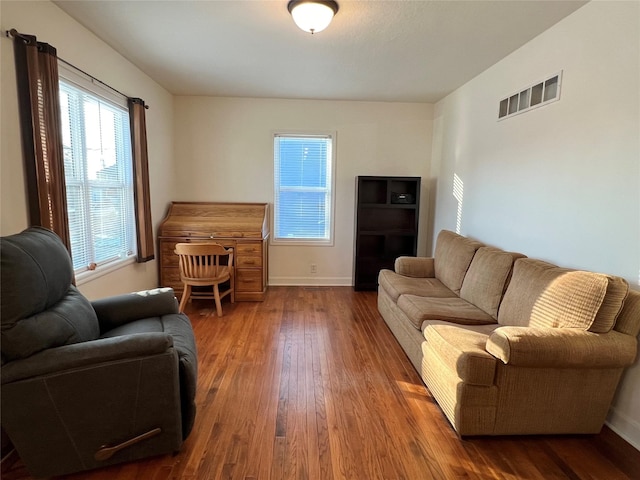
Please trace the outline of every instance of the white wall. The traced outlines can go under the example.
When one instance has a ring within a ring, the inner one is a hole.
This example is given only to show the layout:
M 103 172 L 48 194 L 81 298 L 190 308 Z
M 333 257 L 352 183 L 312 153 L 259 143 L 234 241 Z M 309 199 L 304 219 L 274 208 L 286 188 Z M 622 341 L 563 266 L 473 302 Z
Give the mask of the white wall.
M 435 107 L 432 175 L 437 179 L 434 232 L 444 228 L 455 230 L 458 226 L 458 201 L 453 194 L 453 179 L 456 174 L 463 183 L 460 231 L 486 243 L 565 266 L 605 272 L 622 276 L 635 288 L 639 288 L 640 254 L 640 2 L 591 2 L 439 102 Z M 610 426 L 640 449 L 640 362 L 627 370 L 609 417 Z M 561 70 L 563 70 L 561 101 L 497 122 L 498 100 Z
M 355 177 L 359 175 L 400 175 L 428 177 L 431 151 L 431 131 L 432 105 L 420 104 L 199 97 L 175 97 L 175 115 L 176 201 L 273 202 L 273 133 L 277 131 L 335 131 L 337 135 L 335 244 L 331 247 L 293 246 L 269 246 L 269 283 L 292 285 L 351 285 L 354 241 Z M 423 188 L 420 246 L 422 254 L 426 253 L 427 196 Z M 310 274 L 310 263 L 317 263 L 317 274 Z
M 147 125 L 152 211 L 152 217 L 155 224 L 160 221 L 173 194 L 173 96 L 52 3 L 45 1 L 16 2 L 3 0 L 0 4 L 0 18 L 2 33 L 13 28 L 23 33 L 36 35 L 39 40 L 50 44 L 57 48 L 58 56 L 98 78 L 127 95 L 143 98 L 150 107 L 147 111 Z M 20 134 L 15 71 L 12 40 L 3 35 L 1 41 L 1 112 L 0 185 L 0 235 L 7 235 L 19 232 L 28 226 L 28 220 Z M 80 290 L 90 298 L 98 298 L 110 295 L 158 286 L 156 260 L 147 263 L 131 265 L 80 286 Z

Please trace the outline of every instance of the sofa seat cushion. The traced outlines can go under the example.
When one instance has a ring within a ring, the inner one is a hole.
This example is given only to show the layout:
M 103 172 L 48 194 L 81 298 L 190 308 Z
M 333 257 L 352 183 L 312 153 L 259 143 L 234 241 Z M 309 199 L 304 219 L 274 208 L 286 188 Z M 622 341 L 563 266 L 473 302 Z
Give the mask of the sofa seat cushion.
M 419 295 L 434 297 L 446 297 L 453 298 L 457 296 L 439 281 L 435 278 L 417 278 L 400 275 L 390 270 L 384 269 L 380 271 L 378 279 L 379 286 L 383 288 L 393 301 L 397 302 L 399 297 L 404 294 Z
M 439 279 L 443 284 L 455 293 L 459 294 L 466 273 L 476 252 L 484 244 L 462 236 L 450 231 L 444 230 L 439 233 L 436 243 L 434 258 L 434 263 L 435 277 Z
M 525 256 L 517 253 L 508 252 L 492 247 L 481 247 L 477 251 L 465 276 L 460 293 L 460 297 L 475 305 L 497 320 L 498 308 L 506 288 L 512 269 L 515 260 Z
M 424 321 L 431 320 L 443 320 L 458 324 L 476 325 L 481 324 L 496 323 L 494 319 L 488 314 L 472 304 L 458 297 L 448 298 L 439 298 L 425 297 L 414 295 L 401 295 L 398 300 L 398 306 L 408 318 L 416 329 L 420 329 Z
M 525 258 L 517 260 L 514 265 L 513 274 L 498 313 L 498 321 L 501 325 L 518 326 L 590 329 L 602 304 L 609 283 L 606 275 L 563 268 L 538 260 Z
M 425 342 L 423 346 L 423 351 L 428 348 L 435 352 L 443 364 L 461 380 L 466 384 L 484 386 L 493 386 L 496 369 L 497 359 L 486 351 L 485 346 L 489 336 L 498 325 L 466 326 L 457 325 L 431 324 L 426 327 L 424 331 Z

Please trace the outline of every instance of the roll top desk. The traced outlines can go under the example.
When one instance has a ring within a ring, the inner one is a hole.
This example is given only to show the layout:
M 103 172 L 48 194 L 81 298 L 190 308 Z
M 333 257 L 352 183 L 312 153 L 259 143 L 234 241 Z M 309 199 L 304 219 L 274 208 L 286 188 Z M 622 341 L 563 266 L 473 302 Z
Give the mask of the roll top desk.
M 269 203 L 223 203 L 201 202 L 172 202 L 166 215 L 159 228 L 159 278 L 161 286 L 172 287 L 178 296 L 182 294 L 183 286 L 180 280 L 178 257 L 174 252 L 176 243 L 213 241 L 234 249 L 235 281 L 235 297 L 237 301 L 262 301 L 266 294 L 268 275 Z

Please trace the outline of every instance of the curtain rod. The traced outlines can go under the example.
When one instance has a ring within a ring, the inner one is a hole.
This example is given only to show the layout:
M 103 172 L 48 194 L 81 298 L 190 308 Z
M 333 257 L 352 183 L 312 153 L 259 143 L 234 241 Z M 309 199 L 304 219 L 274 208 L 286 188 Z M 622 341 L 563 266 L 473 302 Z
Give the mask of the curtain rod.
M 58 56 L 57 59 L 72 68 L 80 72 L 88 77 L 92 80 L 113 91 L 123 97 L 143 104 L 145 109 L 149 109 L 149 106 L 145 104 L 142 99 L 130 97 L 124 94 L 118 90 L 69 62 Z M 32 41 L 36 41 L 36 36 L 23 34 L 14 29 L 11 29 L 5 32 L 6 37 L 20 38 L 27 43 L 31 43 Z
M 99 79 L 90 74 L 67 61 L 60 57 L 57 57 L 59 61 L 74 69 L 90 78 L 92 81 L 96 82 L 105 87 L 113 91 L 123 97 L 139 103 L 141 102 L 144 106 L 145 109 L 149 109 L 149 106 L 145 104 L 143 100 L 138 98 L 134 98 L 124 94 L 118 90 Z

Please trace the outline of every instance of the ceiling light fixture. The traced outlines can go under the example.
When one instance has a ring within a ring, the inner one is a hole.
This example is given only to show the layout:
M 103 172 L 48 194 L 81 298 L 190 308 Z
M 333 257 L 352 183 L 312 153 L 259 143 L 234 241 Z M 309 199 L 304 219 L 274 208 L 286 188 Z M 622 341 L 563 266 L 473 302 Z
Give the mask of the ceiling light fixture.
M 295 23 L 302 30 L 312 34 L 322 31 L 330 24 L 334 16 L 338 11 L 339 7 L 337 2 L 333 0 L 291 0 L 288 4 L 288 10 L 292 16 Z

